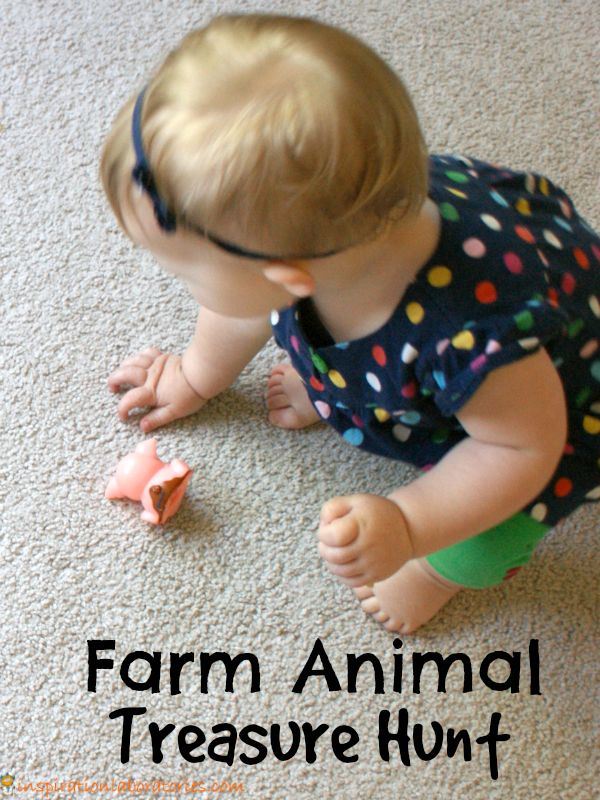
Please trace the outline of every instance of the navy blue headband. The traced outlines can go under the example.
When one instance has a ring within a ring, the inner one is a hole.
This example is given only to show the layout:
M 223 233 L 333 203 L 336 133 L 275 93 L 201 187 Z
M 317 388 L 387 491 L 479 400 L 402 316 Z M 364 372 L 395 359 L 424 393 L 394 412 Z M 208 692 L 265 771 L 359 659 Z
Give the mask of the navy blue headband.
M 131 176 L 137 184 L 144 189 L 152 201 L 155 215 L 159 225 L 165 232 L 174 232 L 176 228 L 176 218 L 158 192 L 152 173 L 148 164 L 142 141 L 141 126 L 141 113 L 146 89 L 139 94 L 135 104 L 132 120 L 132 136 L 136 159 L 136 163 Z
M 132 137 L 136 160 L 132 173 L 133 179 L 147 194 L 151 198 L 156 219 L 162 230 L 169 233 L 174 232 L 177 226 L 177 221 L 176 217 L 159 193 L 145 153 L 142 138 L 141 127 L 142 108 L 146 90 L 145 87 L 138 96 L 134 108 L 132 119 Z M 197 226 L 184 222 L 185 226 L 206 238 L 221 249 L 234 255 L 257 260 L 269 260 L 323 258 L 333 255 L 340 250 L 334 250 L 309 256 L 274 256 L 270 254 L 249 250 L 222 239 Z

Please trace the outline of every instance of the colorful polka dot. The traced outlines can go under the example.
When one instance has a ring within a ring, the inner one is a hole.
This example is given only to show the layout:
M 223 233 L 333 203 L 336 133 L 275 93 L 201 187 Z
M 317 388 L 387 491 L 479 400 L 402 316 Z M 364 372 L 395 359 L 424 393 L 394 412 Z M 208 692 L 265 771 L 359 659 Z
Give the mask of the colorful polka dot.
M 275 310 L 274 309 L 271 313 L 270 322 L 271 320 L 271 325 L 276 326 L 279 322 L 280 316 L 279 318 L 279 313 Z
M 597 418 L 590 415 L 586 415 L 583 420 L 583 427 L 587 434 L 596 435 L 600 432 L 600 419 Z
M 382 388 L 381 382 L 377 375 L 371 372 L 367 372 L 365 376 L 367 382 L 376 392 L 380 392 Z
M 347 384 L 345 380 L 341 374 L 336 370 L 330 370 L 328 373 L 328 377 L 335 386 L 342 389 L 346 388 Z
M 540 190 L 544 195 L 548 196 L 549 194 L 549 185 L 547 179 L 541 175 L 540 180 Z
M 500 343 L 492 339 L 488 341 L 485 350 L 485 352 L 489 355 L 499 352 L 502 348 Z
M 596 317 L 600 318 L 600 303 L 595 295 L 589 297 L 588 303 L 590 308 Z
M 406 399 L 413 399 L 416 395 L 417 387 L 416 382 L 412 381 L 404 385 L 401 389 L 401 395 Z
M 309 383 L 311 387 L 317 391 L 321 392 L 324 391 L 325 387 L 323 383 L 316 378 L 315 376 L 311 376 L 309 380 Z
M 475 340 L 474 336 L 471 331 L 464 330 L 455 335 L 452 339 L 452 344 L 456 349 L 463 350 L 472 350 L 475 344 Z
M 442 372 L 438 370 L 434 370 L 432 373 L 433 378 L 440 390 L 445 390 L 446 386 L 446 381 L 445 376 Z
M 511 273 L 517 275 L 523 273 L 523 263 L 521 259 L 518 255 L 513 252 L 506 252 L 503 257 L 503 260 L 506 267 Z
M 456 183 L 462 184 L 470 182 L 468 176 L 461 172 L 455 171 L 448 171 L 444 174 L 452 181 Z
M 360 429 L 356 428 L 350 428 L 344 432 L 343 437 L 348 443 L 352 445 L 357 447 L 361 445 L 364 441 L 364 435 Z
M 316 400 L 314 404 L 316 409 L 320 416 L 324 419 L 328 419 L 331 414 L 331 407 L 325 402 L 320 400 Z
M 597 352 L 599 344 L 597 339 L 592 339 L 587 342 L 580 350 L 579 354 L 582 359 L 587 359 L 594 355 Z
M 591 366 L 590 371 L 592 375 L 596 381 L 600 382 L 600 360 L 595 360 Z
M 571 273 L 567 272 L 562 275 L 561 281 L 561 289 L 565 294 L 570 295 L 575 291 L 576 285 L 576 281 L 574 277 Z
M 402 424 L 410 426 L 415 426 L 419 424 L 421 420 L 421 414 L 416 411 L 410 411 L 403 415 L 401 419 Z
M 505 208 L 509 208 L 509 203 L 505 199 L 505 198 L 493 189 L 490 193 L 490 195 L 495 202 L 499 205 Z
M 548 510 L 547 506 L 543 503 L 538 503 L 531 509 L 530 516 L 535 520 L 539 522 L 544 522 L 547 516 Z
M 578 392 L 575 400 L 575 404 L 578 408 L 582 408 L 587 405 L 593 390 L 586 386 Z
M 298 338 L 294 335 L 293 334 L 290 338 L 290 342 L 292 346 L 296 353 L 300 353 L 300 344 Z
M 401 359 L 404 364 L 409 364 L 415 361 L 419 354 L 419 352 L 412 344 L 406 343 L 403 348 L 401 354 Z
M 573 251 L 574 258 L 579 266 L 583 269 L 589 269 L 590 265 L 589 259 L 585 252 L 580 248 L 576 246 Z
M 498 294 L 495 285 L 489 281 L 483 281 L 478 283 L 475 289 L 475 295 L 479 303 L 484 304 L 484 305 L 493 303 L 497 300 Z
M 467 194 L 453 187 L 445 187 L 447 191 L 451 193 L 455 196 L 461 199 L 467 199 Z
M 531 208 L 530 204 L 528 200 L 524 198 L 520 198 L 516 204 L 516 208 L 519 213 L 525 216 L 531 216 Z
M 534 318 L 532 312 L 525 310 L 520 312 L 514 316 L 515 323 L 520 331 L 527 331 L 532 329 L 534 325 Z
M 585 326 L 583 319 L 576 319 L 569 323 L 567 327 L 567 334 L 570 339 L 574 339 L 581 333 Z
M 485 354 L 481 354 L 476 358 L 472 361 L 471 361 L 469 366 L 472 371 L 476 372 L 482 369 L 486 364 L 488 359 Z
M 412 430 L 406 426 L 402 424 L 398 423 L 392 429 L 392 434 L 396 440 L 402 442 L 406 442 L 410 437 L 412 433 Z
M 560 207 L 563 214 L 567 219 L 571 219 L 573 212 L 571 205 L 565 199 L 560 199 L 559 202 Z
M 311 351 L 311 360 L 316 369 L 321 373 L 324 374 L 328 372 L 329 368 L 324 359 L 313 351 Z
M 545 229 L 543 232 L 543 236 L 547 243 L 556 249 L 562 249 L 563 245 L 561 241 L 552 230 Z
M 374 414 L 377 420 L 381 423 L 387 422 L 391 417 L 390 413 L 386 410 L 381 408 L 374 409 Z
M 440 428 L 433 432 L 431 437 L 431 441 L 435 444 L 442 444 L 448 440 L 450 432 L 447 428 Z
M 444 202 L 439 205 L 439 211 L 441 216 L 446 220 L 454 222 L 459 221 L 460 215 L 456 207 L 452 203 Z
M 534 350 L 540 346 L 540 339 L 536 337 L 532 337 L 528 338 L 525 338 L 518 341 L 518 344 L 524 349 L 529 351 Z
M 516 235 L 524 241 L 529 244 L 534 244 L 536 240 L 535 237 L 529 229 L 521 225 L 517 225 L 515 228 Z
M 428 283 L 435 288 L 445 288 L 451 283 L 453 275 L 450 269 L 445 266 L 435 266 L 428 271 L 427 275 Z
M 486 248 L 484 243 L 479 238 L 472 237 L 463 242 L 463 251 L 469 256 L 473 258 L 482 258 L 486 253 Z
M 591 500 L 600 500 L 600 486 L 597 486 L 597 487 L 590 491 L 586 494 L 586 499 Z
M 387 356 L 384 348 L 379 345 L 375 345 L 372 349 L 372 355 L 374 359 L 379 366 L 384 367 L 387 363 Z
M 550 287 L 548 290 L 548 299 L 550 303 L 553 307 L 558 308 L 560 304 L 559 300 L 558 293 L 554 287 Z
M 502 226 L 497 218 L 489 214 L 482 214 L 480 218 L 486 226 L 492 230 L 497 232 L 502 230 Z
M 412 302 L 407 305 L 406 312 L 408 318 L 412 324 L 419 324 L 423 319 L 425 315 L 425 311 L 423 307 L 420 303 Z
M 555 496 L 559 498 L 563 498 L 569 495 L 573 488 L 573 483 L 569 478 L 565 477 L 560 477 L 556 482 L 554 486 L 554 492 Z
M 571 225 L 564 219 L 562 217 L 554 216 L 553 218 L 555 223 L 564 230 L 572 234 L 573 230 Z
M 528 192 L 533 193 L 535 192 L 536 186 L 535 176 L 532 174 L 527 174 L 525 180 L 525 185 Z

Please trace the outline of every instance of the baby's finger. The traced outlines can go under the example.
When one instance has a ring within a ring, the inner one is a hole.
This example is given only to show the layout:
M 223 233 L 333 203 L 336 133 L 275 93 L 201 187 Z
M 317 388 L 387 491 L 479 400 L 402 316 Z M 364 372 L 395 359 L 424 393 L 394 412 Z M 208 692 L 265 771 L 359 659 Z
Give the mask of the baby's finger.
M 138 388 L 132 389 L 126 393 L 119 403 L 117 410 L 119 417 L 122 421 L 126 421 L 130 412 L 136 408 L 143 408 L 152 405 L 154 401 L 153 393 L 146 387 L 143 386 Z
M 339 518 L 328 524 L 321 524 L 318 531 L 318 537 L 320 542 L 325 545 L 336 548 L 344 548 L 351 544 L 358 538 L 359 530 L 357 523 L 353 516 L 349 515 L 348 516 Z
M 145 383 L 147 375 L 147 370 L 141 366 L 122 366 L 109 375 L 108 381 L 108 385 L 112 392 L 116 392 L 120 391 L 126 386 L 141 386 Z
M 362 585 L 364 585 L 364 574 L 356 562 L 352 562 L 351 564 L 339 565 L 328 563 L 327 566 L 330 572 L 339 578 L 348 579 L 355 579 L 362 578 Z
M 158 356 L 162 355 L 162 351 L 160 349 L 153 347 L 149 347 L 141 351 L 140 355 L 149 356 L 153 359 L 157 358 Z
M 323 504 L 322 509 L 321 508 L 320 520 L 322 524 L 327 524 L 348 514 L 352 509 L 352 505 L 349 498 L 341 496 L 332 498 Z
M 340 547 L 330 546 L 319 541 L 318 548 L 319 555 L 330 564 L 346 565 L 356 560 L 357 554 L 352 546 Z
M 140 427 L 144 433 L 148 433 L 158 428 L 168 424 L 178 417 L 174 412 L 173 407 L 169 405 L 154 409 L 143 417 L 140 422 Z
M 365 585 L 367 579 L 365 575 L 362 573 L 357 575 L 350 577 L 337 576 L 342 583 L 350 588 L 355 589 Z
M 146 350 L 128 357 L 121 363 L 120 367 L 135 366 L 140 366 L 148 369 L 156 359 L 163 354 L 157 348 L 147 348 Z

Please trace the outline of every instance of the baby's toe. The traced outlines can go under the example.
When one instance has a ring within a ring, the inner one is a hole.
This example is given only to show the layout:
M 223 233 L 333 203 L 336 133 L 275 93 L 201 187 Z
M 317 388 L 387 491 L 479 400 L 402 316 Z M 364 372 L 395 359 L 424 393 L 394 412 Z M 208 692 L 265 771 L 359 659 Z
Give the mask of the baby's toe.
M 361 606 L 365 612 L 369 614 L 373 614 L 378 613 L 381 609 L 381 605 L 377 597 L 373 596 L 372 597 L 368 597 L 361 601 Z
M 363 600 L 369 597 L 373 597 L 374 593 L 372 587 L 364 585 L 356 588 L 354 590 L 356 596 L 359 600 Z
M 354 589 L 354 593 L 359 601 L 364 612 L 371 616 L 379 623 L 386 625 L 390 619 L 388 613 L 382 609 L 378 599 L 375 595 L 371 587 L 364 585 Z

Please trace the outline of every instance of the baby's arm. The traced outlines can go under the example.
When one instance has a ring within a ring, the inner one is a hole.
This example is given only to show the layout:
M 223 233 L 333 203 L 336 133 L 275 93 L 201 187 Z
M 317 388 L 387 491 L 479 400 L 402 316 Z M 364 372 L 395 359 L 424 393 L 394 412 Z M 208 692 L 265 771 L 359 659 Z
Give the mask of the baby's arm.
M 149 349 L 125 361 L 109 378 L 109 387 L 116 392 L 131 386 L 119 403 L 118 412 L 123 421 L 134 408 L 149 407 L 151 411 L 141 418 L 140 427 L 147 433 L 174 420 L 196 412 L 209 400 L 227 388 L 272 335 L 268 318 L 242 319 L 227 318 L 202 307 L 199 313 L 194 336 L 183 356 L 162 353 L 155 349 Z
M 319 536 L 321 553 L 334 573 L 351 586 L 383 579 L 394 573 L 407 559 L 420 557 L 471 537 L 500 523 L 527 505 L 548 483 L 562 454 L 567 434 L 566 405 L 561 381 L 546 351 L 542 350 L 536 354 L 492 372 L 457 416 L 469 436 L 452 449 L 437 465 L 407 486 L 398 489 L 385 498 L 363 495 L 334 499 L 324 506 Z

